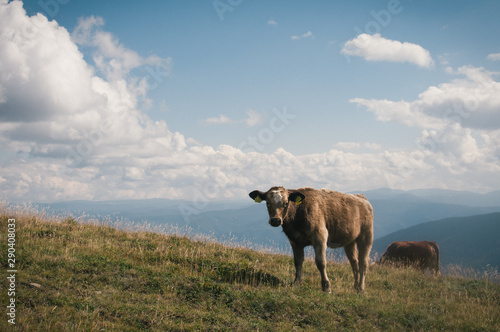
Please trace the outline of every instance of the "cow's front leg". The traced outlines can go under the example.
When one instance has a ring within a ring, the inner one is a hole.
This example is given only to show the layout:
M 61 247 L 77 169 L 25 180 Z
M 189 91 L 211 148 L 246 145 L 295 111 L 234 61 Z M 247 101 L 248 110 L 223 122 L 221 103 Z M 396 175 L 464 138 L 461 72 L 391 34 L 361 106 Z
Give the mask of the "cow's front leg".
M 325 240 L 325 243 L 318 244 L 314 246 L 315 254 L 315 262 L 318 269 L 321 275 L 321 283 L 323 291 L 330 293 L 331 293 L 331 289 L 330 282 L 327 275 L 326 270 L 326 253 L 327 245 Z
M 296 273 L 295 272 L 296 278 L 295 276 L 294 284 L 298 284 L 301 283 L 302 277 L 302 267 L 304 259 L 304 249 L 303 247 L 299 247 L 292 243 L 291 244 L 292 248 L 294 257 L 294 261 Z

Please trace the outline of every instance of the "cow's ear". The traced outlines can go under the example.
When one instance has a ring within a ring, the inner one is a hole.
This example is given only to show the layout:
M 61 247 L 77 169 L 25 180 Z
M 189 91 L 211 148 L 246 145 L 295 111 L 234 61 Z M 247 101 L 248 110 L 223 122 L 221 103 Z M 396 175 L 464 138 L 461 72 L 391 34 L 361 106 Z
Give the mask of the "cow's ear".
M 255 202 L 260 203 L 264 200 L 266 199 L 266 193 L 264 193 L 258 190 L 255 190 L 250 193 L 249 194 L 249 195 Z
M 305 197 L 302 193 L 298 192 L 293 192 L 289 194 L 289 201 L 293 201 L 297 205 L 301 204 Z

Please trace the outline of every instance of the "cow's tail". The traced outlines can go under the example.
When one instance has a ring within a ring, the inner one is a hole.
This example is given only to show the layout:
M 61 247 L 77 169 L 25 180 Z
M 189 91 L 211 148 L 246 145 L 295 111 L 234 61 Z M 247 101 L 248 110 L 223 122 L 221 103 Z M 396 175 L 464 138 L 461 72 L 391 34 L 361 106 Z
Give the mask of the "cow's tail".
M 440 269 L 439 271 L 440 261 L 440 256 L 439 247 L 436 242 L 430 242 L 431 245 L 434 249 L 436 255 L 436 259 L 435 264 L 436 264 L 434 268 L 434 274 L 436 275 L 440 275 Z

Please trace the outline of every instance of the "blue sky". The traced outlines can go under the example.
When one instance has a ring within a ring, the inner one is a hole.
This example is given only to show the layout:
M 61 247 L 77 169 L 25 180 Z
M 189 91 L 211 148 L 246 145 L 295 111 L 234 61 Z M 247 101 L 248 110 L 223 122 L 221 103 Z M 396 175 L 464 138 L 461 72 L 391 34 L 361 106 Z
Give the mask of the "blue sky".
M 278 184 L 291 187 L 311 186 L 350 191 L 390 187 L 405 189 L 433 187 L 484 192 L 499 189 L 500 102 L 497 97 L 500 45 L 499 1 L 247 1 L 243 0 L 197 1 L 70 1 L 1 2 L 2 15 L 11 15 L 1 26 L 6 51 L 4 63 L 18 70 L 1 68 L 0 99 L 2 164 L 6 172 L 0 179 L 1 192 L 8 199 L 50 200 L 167 197 L 189 199 L 199 193 L 208 199 L 244 197 L 245 192 Z M 41 51 L 52 49 L 59 50 L 52 58 Z M 102 130 L 108 118 L 114 130 Z M 16 29 L 25 39 L 9 37 Z M 23 63 L 20 54 L 35 55 Z M 36 32 L 26 34 L 32 24 Z M 43 14 L 49 21 L 38 20 Z

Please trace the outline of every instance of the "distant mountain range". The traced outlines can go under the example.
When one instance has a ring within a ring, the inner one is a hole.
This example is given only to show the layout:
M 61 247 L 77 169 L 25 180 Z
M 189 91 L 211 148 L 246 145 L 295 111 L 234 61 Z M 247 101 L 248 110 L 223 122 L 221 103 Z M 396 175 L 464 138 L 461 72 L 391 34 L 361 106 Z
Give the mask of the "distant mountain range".
M 267 222 L 268 218 L 265 204 L 256 204 L 246 197 L 240 200 L 211 202 L 201 203 L 184 200 L 149 199 L 145 200 L 89 201 L 72 201 L 37 204 L 56 212 L 69 212 L 77 216 L 86 215 L 100 219 L 123 219 L 135 223 L 147 222 L 152 225 L 172 225 L 190 229 L 189 233 L 210 236 L 222 242 L 237 244 L 255 248 L 264 248 L 288 252 L 290 247 L 286 238 L 281 230 L 270 227 Z M 404 191 L 385 188 L 362 192 L 370 201 L 374 209 L 374 232 L 377 246 L 375 251 L 384 252 L 387 240 L 395 232 L 425 223 L 446 218 L 474 216 L 500 212 L 500 191 L 481 194 L 471 192 L 436 189 L 427 189 Z M 444 254 L 444 262 L 451 261 Z
M 367 191 L 362 193 L 369 199 L 374 209 L 374 230 L 376 239 L 395 231 L 416 225 L 424 222 L 451 217 L 469 216 L 489 213 L 494 212 L 500 212 L 500 190 L 486 194 L 480 194 L 471 192 L 436 189 L 423 189 L 419 190 L 405 191 L 386 189 L 378 189 L 380 190 Z
M 376 199 L 383 200 L 388 199 L 407 200 L 421 199 L 429 202 L 447 204 L 461 205 L 473 207 L 483 207 L 500 206 L 500 190 L 494 191 L 484 194 L 477 193 L 469 191 L 460 191 L 441 189 L 419 189 L 406 191 L 384 188 L 374 190 L 361 192 L 370 199 Z

